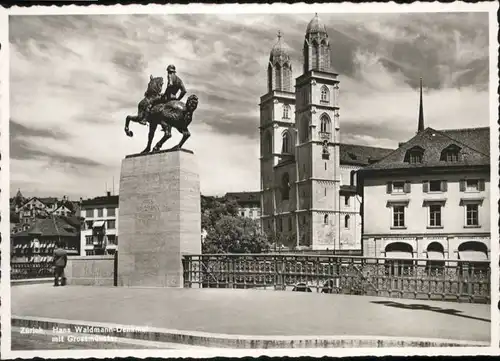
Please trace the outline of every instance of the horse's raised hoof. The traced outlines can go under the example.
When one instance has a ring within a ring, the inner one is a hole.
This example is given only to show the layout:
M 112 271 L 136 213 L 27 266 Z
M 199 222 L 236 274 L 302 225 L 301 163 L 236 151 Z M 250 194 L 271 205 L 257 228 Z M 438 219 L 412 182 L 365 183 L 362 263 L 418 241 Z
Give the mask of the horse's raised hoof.
M 132 137 L 133 137 L 133 132 L 127 128 L 125 128 L 125 132 L 127 136 Z

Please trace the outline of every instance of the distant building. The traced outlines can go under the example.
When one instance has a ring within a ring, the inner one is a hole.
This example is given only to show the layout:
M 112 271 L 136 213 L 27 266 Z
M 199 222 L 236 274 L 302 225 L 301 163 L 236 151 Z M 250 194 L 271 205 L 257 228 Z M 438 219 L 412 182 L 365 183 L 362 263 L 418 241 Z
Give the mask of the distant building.
M 240 207 L 238 210 L 239 216 L 250 218 L 256 220 L 260 219 L 261 213 L 260 192 L 230 192 L 225 195 L 225 199 L 230 199 L 236 201 Z
M 80 220 L 75 217 L 63 217 L 52 215 L 46 218 L 37 218 L 28 229 L 15 233 L 11 235 L 11 262 L 48 262 L 52 261 L 53 252 L 59 241 L 63 242 L 70 254 L 78 255 L 80 251 L 79 233 L 80 229 Z
M 489 259 L 491 237 L 490 228 L 490 127 L 480 128 L 438 130 L 431 128 L 424 129 L 423 118 L 423 108 L 421 103 L 418 132 L 415 136 L 378 162 L 362 169 L 357 175 L 363 197 L 363 256 L 376 257 L 405 258 L 423 258 L 431 261 L 454 260 L 461 259 L 483 261 Z
M 80 243 L 81 255 L 96 255 L 113 254 L 116 252 L 118 244 L 118 216 L 119 196 L 110 194 L 108 191 L 106 196 L 98 197 L 92 199 L 82 200 L 80 206 L 80 216 L 85 219 L 83 228 L 82 226 Z
M 11 214 L 14 215 L 15 224 L 13 228 L 13 233 L 20 232 L 29 229 L 36 219 L 41 218 L 45 218 L 52 214 L 56 215 L 69 217 L 77 214 L 78 208 L 78 202 L 69 201 L 65 195 L 62 200 L 54 197 L 33 197 L 29 199 L 24 198 L 20 190 L 18 190 L 15 197 L 12 198 L 10 204 Z

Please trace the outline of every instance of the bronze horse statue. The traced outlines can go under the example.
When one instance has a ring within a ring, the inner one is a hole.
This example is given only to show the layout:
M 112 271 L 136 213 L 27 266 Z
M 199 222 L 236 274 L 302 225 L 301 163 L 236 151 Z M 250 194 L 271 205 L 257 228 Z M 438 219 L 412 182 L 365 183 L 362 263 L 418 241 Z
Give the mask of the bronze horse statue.
M 149 83 L 144 97 L 138 105 L 138 116 L 126 116 L 125 133 L 132 138 L 133 132 L 129 130 L 130 121 L 139 123 L 144 125 L 149 123 L 148 143 L 146 147 L 140 154 L 149 153 L 151 150 L 151 145 L 158 125 L 161 125 L 164 135 L 153 148 L 153 152 L 159 151 L 163 145 L 171 136 L 171 128 L 173 127 L 183 134 L 180 143 L 169 150 L 179 150 L 190 136 L 188 127 L 192 120 L 192 116 L 198 105 L 198 99 L 196 95 L 190 95 L 185 104 L 181 101 L 173 100 L 165 102 L 160 94 L 163 84 L 163 78 L 159 77 L 153 77 L 151 74 Z

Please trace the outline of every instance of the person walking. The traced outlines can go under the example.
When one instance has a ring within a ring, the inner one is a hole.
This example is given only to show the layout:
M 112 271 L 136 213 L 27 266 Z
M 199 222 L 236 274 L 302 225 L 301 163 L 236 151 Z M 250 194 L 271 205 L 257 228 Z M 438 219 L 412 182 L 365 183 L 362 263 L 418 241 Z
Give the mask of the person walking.
M 59 286 L 59 279 L 61 279 L 61 286 L 65 286 L 66 280 L 64 272 L 67 262 L 67 251 L 63 247 L 63 243 L 58 241 L 57 247 L 54 251 L 54 286 Z

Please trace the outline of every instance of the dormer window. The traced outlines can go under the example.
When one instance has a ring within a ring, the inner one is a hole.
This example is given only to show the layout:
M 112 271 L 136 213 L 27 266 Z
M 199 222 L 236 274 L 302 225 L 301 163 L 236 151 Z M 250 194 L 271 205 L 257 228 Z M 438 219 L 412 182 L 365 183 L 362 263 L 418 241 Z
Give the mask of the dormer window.
M 453 162 L 458 162 L 459 160 L 460 147 L 457 146 L 453 144 L 445 148 L 441 153 L 440 161 Z
M 422 163 L 423 156 L 424 152 L 424 149 L 418 146 L 415 146 L 406 152 L 404 161 L 411 164 L 415 164 Z

